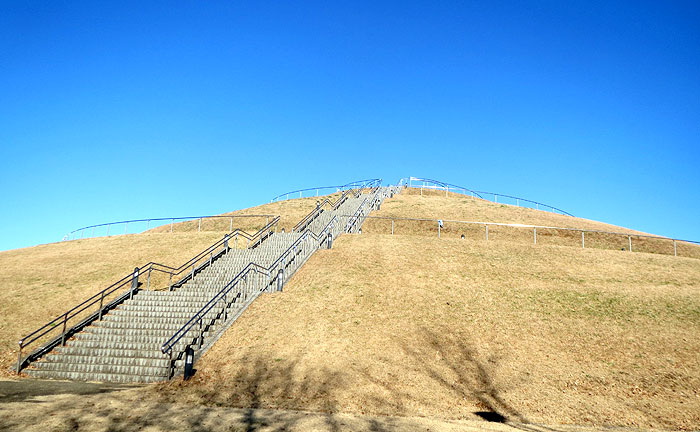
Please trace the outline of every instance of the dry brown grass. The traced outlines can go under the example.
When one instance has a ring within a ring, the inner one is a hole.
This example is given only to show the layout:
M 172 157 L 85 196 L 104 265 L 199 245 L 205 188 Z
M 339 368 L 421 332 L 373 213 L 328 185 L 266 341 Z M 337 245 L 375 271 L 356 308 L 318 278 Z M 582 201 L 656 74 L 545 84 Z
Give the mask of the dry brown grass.
M 198 364 L 195 379 L 156 386 L 154 394 L 197 403 L 379 414 L 473 418 L 475 412 L 495 411 L 516 421 L 693 429 L 700 423 L 700 267 L 695 259 L 604 250 L 451 239 L 366 234 L 341 236 L 332 250 L 317 252 L 281 293 L 260 297 Z
M 201 233 L 146 234 L 118 236 L 70 241 L 0 252 L 0 317 L 0 373 L 7 373 L 7 368 L 16 361 L 17 342 L 23 336 L 129 274 L 137 266 L 141 266 L 151 261 L 177 267 L 219 239 L 219 233 Z M 153 289 L 167 282 L 153 277 Z
M 336 193 L 329 195 L 294 199 L 261 205 L 237 211 L 225 213 L 220 216 L 234 215 L 235 216 L 268 214 L 281 216 L 278 229 L 283 229 L 288 232 L 305 216 L 315 208 L 317 200 L 323 201 L 328 198 L 334 201 L 342 194 Z M 175 223 L 172 228 L 174 232 L 189 232 L 201 230 L 206 231 L 228 232 L 230 227 L 230 219 L 220 219 L 203 219 L 200 227 L 198 220 Z M 233 224 L 234 228 L 239 228 L 254 233 L 266 224 L 268 219 L 264 217 L 257 218 L 235 218 Z M 150 230 L 147 232 L 170 232 L 172 226 L 168 224 Z
M 151 261 L 175 267 L 179 266 L 223 237 L 230 230 L 230 219 L 203 220 L 200 233 L 198 220 L 174 224 L 173 234 L 168 224 L 141 234 L 102 237 L 42 245 L 22 249 L 0 252 L 0 286 L 4 287 L 0 293 L 0 374 L 9 374 L 8 368 L 16 362 L 18 340 L 30 332 L 128 275 L 135 267 L 144 265 Z M 305 198 L 264 205 L 225 214 L 241 215 L 270 213 L 282 216 L 279 227 L 289 230 L 304 216 L 315 207 L 316 198 Z M 256 218 L 235 218 L 233 227 L 254 233 L 266 223 L 266 217 Z M 164 289 L 168 282 L 167 275 L 155 272 L 151 279 L 151 289 Z M 24 352 L 25 355 L 40 345 L 38 341 Z M 75 318 L 74 322 L 96 309 L 92 308 Z M 50 333 L 44 340 L 55 337 L 57 333 Z M 240 241 L 237 247 L 245 247 L 245 241 Z M 140 280 L 145 283 L 145 274 Z M 330 198 L 337 198 L 337 193 Z
M 451 193 L 446 197 L 444 192 L 424 190 L 422 196 L 419 189 L 409 188 L 383 204 L 381 210 L 371 213 L 373 217 L 393 217 L 453 220 L 531 225 L 592 230 L 632 234 L 632 251 L 639 252 L 674 254 L 673 242 L 668 240 L 642 237 L 635 237 L 634 234 L 647 234 L 642 232 L 586 219 L 567 216 L 544 211 L 495 203 L 458 194 Z M 578 247 L 582 246 L 581 232 L 539 228 L 537 232 L 537 243 L 541 245 L 560 245 Z M 629 241 L 627 236 L 591 232 L 585 234 L 585 248 L 629 250 Z M 506 240 L 524 243 L 534 243 L 533 228 L 524 228 L 497 226 L 489 226 L 489 240 Z M 395 220 L 394 225 L 394 234 L 413 235 L 438 236 L 438 229 L 435 221 L 417 221 Z M 444 226 L 441 230 L 441 237 L 458 238 L 462 235 L 471 239 L 485 239 L 485 225 L 463 224 L 452 222 L 444 222 Z M 370 219 L 364 223 L 363 232 L 370 233 L 391 233 L 392 220 Z M 679 256 L 700 258 L 700 246 L 677 241 L 677 252 Z

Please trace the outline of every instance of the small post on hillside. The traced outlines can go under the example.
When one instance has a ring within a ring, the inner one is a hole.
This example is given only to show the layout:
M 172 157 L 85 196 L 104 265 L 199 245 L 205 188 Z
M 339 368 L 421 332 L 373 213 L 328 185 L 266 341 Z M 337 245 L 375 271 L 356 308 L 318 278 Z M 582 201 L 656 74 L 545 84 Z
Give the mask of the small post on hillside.
M 629 251 L 632 252 L 632 247 L 631 236 L 628 236 L 629 244 Z
M 537 227 L 533 228 L 534 242 L 535 246 L 537 243 L 537 233 L 536 228 Z
M 581 232 L 582 248 L 585 248 L 585 231 L 582 230 Z
M 392 219 L 391 222 L 391 234 L 394 235 L 394 219 Z M 675 243 L 674 244 L 675 246 Z
M 63 325 L 61 342 L 61 346 L 64 346 L 65 344 L 66 329 L 67 325 L 68 313 L 67 311 L 64 316 Z
M 441 229 L 443 226 L 443 222 L 442 220 L 438 220 L 438 238 L 442 237 L 441 236 Z
M 486 239 L 488 242 L 489 236 L 488 229 L 488 225 L 485 225 L 485 231 Z
M 676 240 L 673 240 L 674 254 L 674 256 L 677 256 L 677 249 Z
M 138 287 L 139 269 L 138 267 L 135 267 L 132 277 L 132 281 L 130 295 L 130 299 L 132 299 L 135 291 L 136 291 Z
M 278 272 L 277 279 L 277 289 L 278 293 L 283 291 L 284 277 L 284 268 L 280 268 Z
M 103 307 L 104 293 L 104 289 L 101 293 L 100 302 L 100 308 L 98 316 L 98 320 L 102 320 Z

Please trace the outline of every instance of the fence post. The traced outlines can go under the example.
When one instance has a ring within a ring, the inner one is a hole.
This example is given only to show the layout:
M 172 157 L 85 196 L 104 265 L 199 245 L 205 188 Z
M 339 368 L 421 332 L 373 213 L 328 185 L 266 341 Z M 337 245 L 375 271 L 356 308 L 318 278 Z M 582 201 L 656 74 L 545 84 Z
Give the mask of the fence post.
M 130 294 L 130 299 L 134 298 L 133 297 L 134 291 L 138 288 L 139 268 L 135 267 L 132 278 L 132 284 Z
M 101 293 L 100 304 L 100 308 L 98 318 L 98 320 L 101 320 L 102 318 L 103 307 L 104 293 L 104 289 Z
M 488 242 L 488 225 L 485 225 L 485 229 L 486 239 Z
M 394 219 L 392 219 L 391 222 L 391 234 L 394 235 Z M 675 241 L 674 243 L 674 248 L 675 246 Z
M 498 203 L 497 198 L 497 194 L 494 194 L 495 202 L 496 203 Z
M 534 244 L 537 244 L 537 233 L 536 228 L 533 228 L 534 238 Z
M 582 244 L 582 248 L 585 248 L 585 231 L 582 230 L 581 232 Z
M 629 251 L 632 252 L 632 247 L 631 236 L 628 236 L 629 244 Z
M 674 254 L 674 256 L 677 256 L 677 251 L 676 240 L 673 240 Z
M 63 346 L 65 345 L 65 341 L 66 329 L 67 324 L 68 312 L 66 312 L 64 316 L 62 333 L 61 344 Z
M 17 375 L 20 375 L 21 370 L 22 358 L 23 341 L 20 341 L 19 344 L 18 358 L 17 365 Z

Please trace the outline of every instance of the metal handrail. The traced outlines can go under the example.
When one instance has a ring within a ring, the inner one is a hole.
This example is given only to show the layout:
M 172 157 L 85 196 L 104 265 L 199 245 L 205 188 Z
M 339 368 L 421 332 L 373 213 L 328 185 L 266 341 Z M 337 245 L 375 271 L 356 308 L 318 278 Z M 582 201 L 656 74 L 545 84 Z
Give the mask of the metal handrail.
M 336 191 L 344 190 L 347 188 L 352 189 L 356 189 L 358 185 L 365 185 L 370 183 L 377 182 L 381 183 L 381 179 L 366 179 L 364 180 L 359 180 L 344 184 L 345 185 L 325 186 L 315 187 L 295 190 L 286 192 L 272 198 L 270 202 L 278 201 L 280 197 L 286 196 L 288 200 L 290 195 L 298 193 L 300 194 L 299 198 L 301 198 L 303 192 L 315 190 L 317 191 L 323 189 L 336 189 Z
M 329 198 L 327 198 L 322 202 L 318 203 L 317 207 L 315 208 L 305 216 L 292 228 L 292 232 L 296 232 L 299 230 L 303 230 L 323 211 L 323 207 L 327 205 L 331 207 L 334 210 L 338 208 L 342 203 L 346 201 L 347 197 L 352 191 L 352 188 L 343 192 L 339 198 L 334 202 Z
M 269 267 L 265 267 L 251 261 L 248 265 L 235 276 L 197 312 L 161 346 L 161 352 L 170 356 L 171 366 L 172 368 L 172 351 L 175 345 L 199 323 L 203 320 L 208 313 L 222 300 L 226 301 L 228 293 L 242 280 L 252 271 L 260 272 L 266 274 L 270 278 L 272 271 L 281 261 L 285 257 L 303 241 L 310 237 L 314 240 L 318 241 L 324 238 L 324 233 L 329 230 L 338 220 L 337 214 L 329 221 L 318 236 L 309 229 L 308 229 L 283 252 L 280 255 Z M 205 326 L 201 326 L 202 332 L 218 318 L 212 318 L 211 322 Z M 202 340 L 203 336 L 200 334 L 197 339 Z M 231 302 L 236 301 L 232 297 Z
M 95 304 L 100 303 L 99 311 L 86 319 L 92 321 L 96 317 L 101 318 L 105 309 L 109 310 L 127 298 L 123 296 L 104 305 L 105 298 L 131 282 L 132 286 L 126 295 L 132 296 L 135 289 L 134 282 L 138 285 L 138 275 L 148 272 L 150 281 L 150 271 L 159 271 L 170 275 L 169 289 L 179 285 L 188 278 L 193 277 L 195 273 L 208 264 L 204 262 L 199 268 L 195 268 L 195 264 L 204 257 L 208 255 L 210 259 L 209 264 L 213 259 L 214 251 L 221 246 L 228 245 L 228 240 L 234 236 L 240 236 L 252 243 L 262 239 L 265 234 L 270 232 L 271 228 L 279 222 L 281 217 L 277 216 L 252 236 L 246 232 L 238 229 L 226 235 L 222 239 L 205 249 L 177 268 L 154 262 L 150 262 L 106 288 L 30 333 L 24 336 L 19 342 L 17 373 L 21 371 L 23 364 L 36 354 L 40 356 L 45 350 L 57 345 L 59 339 L 63 345 L 67 334 L 71 333 L 76 326 L 68 327 L 68 321 Z M 22 350 L 53 330 L 58 329 L 62 320 L 62 334 L 22 360 Z M 181 274 L 187 268 L 188 274 L 179 281 L 173 284 L 172 277 Z M 84 321 L 77 324 L 83 326 Z
M 231 226 L 230 230 L 232 230 L 233 220 L 235 218 L 274 217 L 277 215 L 269 214 L 255 214 L 253 215 L 212 215 L 202 216 L 180 217 L 157 218 L 137 219 L 104 223 L 87 226 L 73 230 L 66 235 L 64 239 L 69 240 L 73 240 L 77 239 L 77 233 L 90 229 L 105 227 L 124 224 L 128 229 L 128 224 L 131 223 L 147 222 L 147 224 L 151 222 L 166 221 L 171 221 L 171 233 L 172 231 L 172 226 L 175 221 L 187 220 L 188 221 L 208 219 L 231 219 Z M 148 225 L 146 229 L 151 229 Z M 107 235 L 109 237 L 109 229 Z M 82 234 L 80 238 L 83 238 Z
M 407 179 L 401 179 L 401 181 L 407 181 L 407 186 L 412 187 L 421 187 L 429 189 L 437 189 L 437 187 L 431 186 L 412 186 L 412 181 L 421 181 L 427 183 L 431 183 L 438 185 L 448 193 L 450 188 L 455 192 L 463 190 L 471 193 L 482 199 L 486 199 L 481 195 L 493 195 L 495 198 L 495 202 L 497 202 L 498 196 L 504 197 L 516 200 L 518 203 L 521 201 L 533 204 L 539 209 L 539 206 L 545 207 L 561 214 L 574 217 L 573 215 L 561 209 L 546 204 L 531 200 L 515 196 L 493 192 L 479 191 L 474 190 L 457 185 L 431 179 L 414 177 L 410 177 Z

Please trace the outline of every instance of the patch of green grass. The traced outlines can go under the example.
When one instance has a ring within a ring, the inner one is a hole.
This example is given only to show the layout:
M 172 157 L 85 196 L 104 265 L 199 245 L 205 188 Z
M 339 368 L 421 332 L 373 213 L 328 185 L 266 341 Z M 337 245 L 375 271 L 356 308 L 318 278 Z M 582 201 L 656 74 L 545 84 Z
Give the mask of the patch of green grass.
M 700 325 L 700 303 L 697 298 L 683 297 L 668 299 L 648 299 L 642 300 L 630 296 L 606 293 L 602 291 L 595 290 L 579 291 L 563 289 L 559 290 L 552 290 L 539 289 L 529 290 L 513 297 L 516 301 L 524 303 L 528 310 L 542 313 L 548 315 L 553 313 L 571 317 L 591 317 L 625 321 L 635 318 L 648 318 L 657 320 L 676 319 Z

